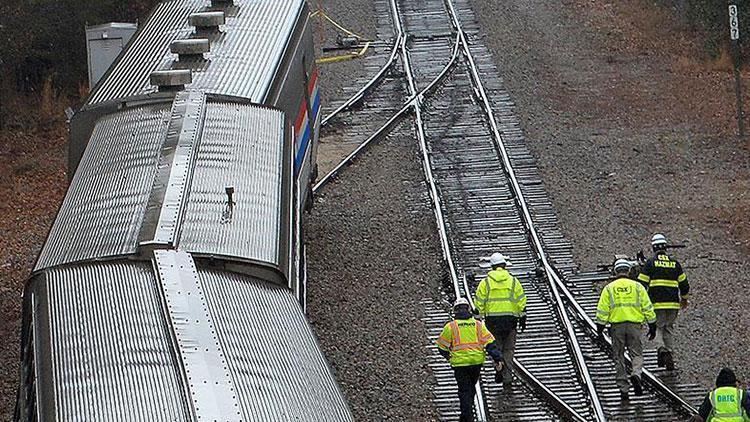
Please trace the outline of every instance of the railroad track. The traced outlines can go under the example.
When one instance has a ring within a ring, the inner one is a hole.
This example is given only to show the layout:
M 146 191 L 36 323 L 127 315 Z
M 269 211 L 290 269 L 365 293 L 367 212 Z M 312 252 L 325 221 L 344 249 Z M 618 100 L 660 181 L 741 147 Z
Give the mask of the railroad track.
M 344 88 L 345 99 L 324 105 L 322 111 L 324 116 L 321 122 L 321 138 L 336 138 L 336 146 L 342 150 L 347 157 L 320 177 L 314 188 L 315 193 L 334 179 L 342 170 L 350 165 L 369 145 L 385 136 L 401 118 L 398 113 L 406 99 L 406 85 L 397 58 L 397 47 L 400 41 L 388 14 L 377 17 L 377 39 L 386 40 L 387 48 L 370 48 L 374 53 L 363 58 L 364 64 L 364 76 L 359 78 L 351 85 Z M 375 0 L 375 4 L 383 3 L 387 0 Z
M 559 232 L 553 209 L 544 191 L 532 157 L 523 144 L 522 134 L 513 114 L 510 99 L 495 76 L 497 72 L 486 49 L 479 43 L 469 44 L 467 33 L 459 19 L 459 9 L 468 22 L 473 22 L 468 4 L 448 0 L 391 0 L 407 33 L 402 50 L 402 59 L 412 94 L 418 91 L 420 82 L 429 81 L 450 50 L 450 29 L 456 32 L 463 51 L 464 63 L 443 86 L 439 95 L 427 108 L 419 97 L 415 103 L 415 129 L 422 147 L 426 179 L 432 196 L 454 295 L 463 295 L 472 288 L 457 286 L 457 274 L 476 267 L 481 258 L 498 249 L 509 254 L 527 292 L 529 320 L 527 332 L 518 339 L 517 360 L 554 394 L 553 400 L 538 393 L 539 386 L 530 385 L 539 402 L 533 404 L 523 392 L 500 393 L 492 382 L 493 374 L 488 369 L 483 375 L 481 391 L 486 399 L 485 406 L 477 405 L 477 419 L 510 420 L 570 419 L 602 421 L 607 420 L 678 420 L 694 411 L 690 404 L 656 378 L 648 375 L 650 390 L 627 405 L 621 404 L 614 380 L 614 368 L 607 348 L 593 340 L 590 319 L 566 284 L 564 276 L 575 268 L 570 247 Z M 557 398 L 570 407 L 561 412 Z M 439 388 L 436 394 L 440 402 L 445 388 Z M 446 421 L 456 415 L 444 414 Z M 525 400 L 511 400 L 521 395 Z M 518 390 L 530 387 L 522 384 Z
M 440 96 L 423 118 L 421 101 L 415 106 L 416 130 L 422 149 L 426 178 L 430 188 L 446 259 L 451 277 L 454 295 L 469 296 L 471 291 L 458 282 L 458 273 L 488 253 L 488 237 L 498 239 L 505 236 L 504 251 L 520 258 L 519 253 L 526 255 L 518 260 L 519 268 L 525 260 L 527 274 L 534 271 L 535 261 L 529 250 L 521 222 L 514 214 L 513 197 L 508 194 L 505 176 L 499 169 L 496 155 L 482 123 L 482 111 L 473 100 L 474 89 L 468 67 L 464 66 L 464 72 L 456 71 L 444 87 Z M 430 36 L 431 31 L 450 32 L 452 23 L 447 18 L 442 2 L 421 2 L 417 4 L 400 1 L 403 10 L 400 14 L 412 41 L 408 50 L 404 48 L 403 54 L 412 93 L 416 91 L 417 78 L 412 68 L 420 69 L 421 80 L 429 79 L 435 66 L 449 51 L 445 42 Z M 543 368 L 533 368 L 543 383 L 573 409 L 571 416 L 587 421 L 590 404 L 584 382 L 576 371 L 576 364 L 565 349 L 566 339 L 562 325 L 546 324 L 530 325 L 529 331 L 545 342 L 535 344 L 550 354 Z M 553 413 L 541 398 L 537 397 L 537 402 L 523 401 L 525 411 L 508 409 L 510 401 L 487 400 L 486 406 L 476 405 L 479 421 L 487 414 L 494 419 L 502 415 L 514 414 L 514 420 L 535 420 L 552 417 Z M 527 296 L 530 302 L 530 319 L 537 312 L 553 315 L 555 308 L 542 300 L 545 296 L 527 281 Z M 492 382 L 493 374 L 488 370 L 483 376 L 484 390 L 496 397 L 500 393 Z M 504 197 L 504 202 L 481 204 L 485 200 L 493 200 L 498 196 Z M 529 396 L 522 391 L 513 391 L 515 396 Z M 441 395 L 448 389 L 438 389 L 437 394 Z M 442 321 L 428 321 L 436 324 L 436 330 Z M 558 316 L 562 319 L 567 316 L 561 311 Z M 536 410 L 529 413 L 529 404 Z M 556 388 L 550 388 L 553 380 Z
M 614 370 L 608 347 L 593 340 L 592 323 L 597 298 L 593 284 L 602 279 L 602 274 L 573 275 L 576 268 L 570 245 L 560 233 L 553 208 L 525 142 L 509 96 L 504 89 L 486 47 L 472 38 L 478 32 L 468 0 L 377 0 L 382 31 L 388 15 L 394 41 L 389 51 L 380 58 L 381 66 L 348 101 L 339 104 L 325 122 L 367 101 L 367 107 L 357 110 L 347 130 L 365 141 L 318 185 L 318 189 L 331 180 L 369 144 L 382 137 L 407 115 L 414 116 L 414 129 L 421 146 L 425 177 L 434 209 L 449 280 L 446 287 L 447 297 L 469 296 L 475 287 L 461 276 L 467 270 L 479 270 L 478 279 L 485 275 L 477 266 L 479 260 L 497 249 L 512 256 L 514 274 L 518 275 L 528 295 L 528 330 L 519 336 L 516 357 L 517 374 L 522 382 L 515 382 L 511 392 L 500 392 L 490 369 L 483 373 L 475 406 L 477 420 L 592 420 L 662 421 L 677 420 L 695 411 L 692 405 L 700 401 L 703 392 L 695 385 L 681 385 L 677 379 L 646 373 L 647 393 L 623 406 L 614 382 Z M 452 371 L 431 343 L 429 364 L 437 381 L 434 399 L 443 421 L 458 420 L 458 405 Z M 427 300 L 425 321 L 432 342 L 450 316 L 442 307 Z M 387 83 L 400 87 L 400 98 L 385 88 Z M 374 133 L 361 128 L 386 120 Z M 646 354 L 647 367 L 655 359 L 653 354 Z M 380 113 L 380 120 L 373 120 L 372 112 Z
M 405 34 L 392 13 L 378 16 L 378 38 L 386 38 L 390 36 L 389 31 L 392 31 L 393 40 L 387 54 L 382 51 L 375 55 L 366 59 L 365 69 L 367 74 L 374 75 L 360 81 L 361 87 L 352 93 L 350 97 L 323 110 L 326 116 L 321 123 L 323 137 L 336 132 L 343 133 L 343 144 L 354 145 L 346 157 L 317 181 L 313 188 L 313 193 L 317 192 L 337 177 L 343 169 L 349 166 L 372 144 L 386 136 L 413 110 L 412 106 L 418 97 L 431 94 L 440 84 L 454 67 L 458 54 L 458 40 L 456 40 L 453 56 L 436 74 L 434 79 L 418 92 L 413 92 L 407 99 L 404 93 L 408 82 L 403 71 L 403 64 L 396 61 L 400 50 L 406 42 Z M 387 8 L 387 0 L 375 0 L 376 8 Z M 338 124 L 346 117 L 346 130 L 342 131 Z

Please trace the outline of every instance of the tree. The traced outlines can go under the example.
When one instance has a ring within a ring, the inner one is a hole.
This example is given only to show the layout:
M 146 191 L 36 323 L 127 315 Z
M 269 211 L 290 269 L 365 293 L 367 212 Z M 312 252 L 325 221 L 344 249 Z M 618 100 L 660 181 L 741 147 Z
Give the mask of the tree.
M 9 112 L 9 98 L 21 98 L 32 97 L 40 92 L 46 81 L 51 80 L 55 90 L 69 96 L 77 96 L 81 84 L 85 83 L 87 72 L 87 59 L 84 27 L 113 21 L 132 22 L 145 19 L 150 10 L 159 0 L 0 0 L 0 128 Z

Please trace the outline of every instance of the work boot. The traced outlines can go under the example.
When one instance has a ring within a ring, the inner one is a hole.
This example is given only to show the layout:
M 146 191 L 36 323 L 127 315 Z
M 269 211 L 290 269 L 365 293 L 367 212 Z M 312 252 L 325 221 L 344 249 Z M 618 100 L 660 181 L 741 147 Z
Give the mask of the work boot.
M 633 386 L 635 395 L 639 396 L 643 395 L 643 390 L 640 378 L 636 375 L 634 375 L 630 377 L 631 382 Z
M 629 401 L 629 394 L 626 390 L 625 392 L 621 392 L 620 395 L 621 401 L 625 402 Z
M 657 354 L 657 366 L 660 368 L 664 367 L 666 364 L 665 356 L 666 352 L 667 351 L 659 350 Z
M 665 353 L 665 365 L 667 370 L 669 371 L 673 371 L 675 370 L 675 366 L 672 354 L 672 353 L 668 351 L 666 352 Z

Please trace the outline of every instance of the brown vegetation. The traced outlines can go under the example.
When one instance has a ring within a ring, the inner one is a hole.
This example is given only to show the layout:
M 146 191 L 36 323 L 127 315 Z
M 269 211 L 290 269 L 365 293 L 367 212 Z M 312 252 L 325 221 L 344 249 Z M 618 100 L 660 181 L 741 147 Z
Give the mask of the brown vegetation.
M 62 200 L 66 187 L 65 158 L 66 132 L 60 123 L 47 130 L 6 130 L 0 133 L 0 216 L 0 231 L 3 235 L 0 240 L 0 317 L 3 322 L 0 326 L 0 332 L 5 340 L 0 347 L 0 420 L 11 420 L 19 374 L 19 343 L 21 291 L 47 234 L 59 204 Z
M 80 100 L 80 87 L 86 83 L 87 59 L 85 41 L 85 27 L 112 21 L 134 22 L 145 17 L 157 0 L 133 0 L 125 2 L 117 0 L 38 0 L 31 2 L 23 0 L 2 0 L 0 4 L 0 127 L 28 128 L 28 117 L 39 117 L 43 126 L 48 128 L 50 119 L 55 120 L 67 104 Z M 40 103 L 34 104 L 33 99 L 38 99 Z M 55 102 L 62 99 L 64 103 Z

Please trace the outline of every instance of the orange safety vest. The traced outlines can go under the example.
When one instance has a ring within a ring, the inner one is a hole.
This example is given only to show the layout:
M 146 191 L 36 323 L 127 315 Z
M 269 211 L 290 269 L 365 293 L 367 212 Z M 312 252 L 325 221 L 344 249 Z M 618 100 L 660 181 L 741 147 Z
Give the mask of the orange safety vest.
M 462 320 L 454 320 L 445 325 L 441 333 L 436 342 L 439 348 L 450 352 L 450 362 L 453 367 L 480 365 L 484 362 L 486 355 L 485 349 L 486 345 L 491 343 L 495 340 L 493 336 L 482 322 L 472 318 Z

